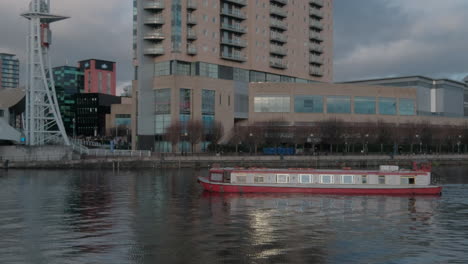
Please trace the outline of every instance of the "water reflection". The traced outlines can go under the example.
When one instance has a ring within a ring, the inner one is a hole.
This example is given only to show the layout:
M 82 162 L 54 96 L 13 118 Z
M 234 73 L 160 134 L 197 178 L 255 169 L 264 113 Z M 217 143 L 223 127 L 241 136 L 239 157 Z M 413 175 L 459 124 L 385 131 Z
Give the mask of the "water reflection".
M 5 263 L 241 263 L 455 263 L 468 263 L 468 257 L 464 250 L 468 247 L 468 187 L 460 182 L 466 181 L 465 171 L 451 168 L 443 177 L 445 184 L 442 196 L 348 196 L 285 194 L 215 194 L 203 192 L 195 178 L 207 171 L 175 170 L 122 171 L 116 174 L 111 171 L 16 171 L 0 172 L 0 262 Z

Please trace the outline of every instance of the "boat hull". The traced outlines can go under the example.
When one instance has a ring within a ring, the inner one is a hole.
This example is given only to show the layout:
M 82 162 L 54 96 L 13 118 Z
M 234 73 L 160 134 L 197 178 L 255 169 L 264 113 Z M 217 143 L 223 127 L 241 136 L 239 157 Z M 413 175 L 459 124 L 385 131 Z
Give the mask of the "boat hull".
M 346 188 L 340 188 L 329 186 L 325 186 L 321 187 L 316 185 L 304 187 L 290 186 L 274 186 L 244 185 L 226 184 L 214 182 L 211 182 L 203 178 L 199 178 L 198 180 L 205 190 L 210 192 L 231 193 L 301 193 L 324 194 L 338 194 L 361 195 L 439 195 L 442 191 L 442 187 L 438 186 L 428 186 L 406 187 L 393 187 L 380 188 L 377 186 L 368 186 L 365 188 L 346 186 Z

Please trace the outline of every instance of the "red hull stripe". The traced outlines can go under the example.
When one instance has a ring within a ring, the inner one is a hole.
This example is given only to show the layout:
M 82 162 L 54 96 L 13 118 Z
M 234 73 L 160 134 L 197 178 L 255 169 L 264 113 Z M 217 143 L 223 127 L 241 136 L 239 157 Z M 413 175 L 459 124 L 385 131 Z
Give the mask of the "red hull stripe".
M 437 186 L 429 186 L 426 188 L 406 188 L 384 189 L 362 188 L 304 188 L 290 187 L 250 186 L 228 185 L 223 185 L 207 183 L 202 181 L 200 182 L 206 191 L 213 192 L 238 193 L 303 193 L 326 194 L 354 194 L 365 195 L 374 194 L 379 195 L 379 194 L 402 195 L 437 195 L 441 193 L 443 187 Z

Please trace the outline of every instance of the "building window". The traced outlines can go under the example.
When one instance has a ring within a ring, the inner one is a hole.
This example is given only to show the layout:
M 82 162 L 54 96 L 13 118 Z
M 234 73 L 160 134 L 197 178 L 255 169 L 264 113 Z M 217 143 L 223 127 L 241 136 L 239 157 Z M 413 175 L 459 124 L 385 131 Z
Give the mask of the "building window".
M 343 184 L 354 184 L 354 176 L 352 175 L 342 175 L 341 179 Z
M 107 73 L 107 84 L 106 82 L 107 88 L 107 94 L 111 94 L 111 73 Z
M 333 176 L 331 175 L 321 175 L 320 178 L 320 182 L 323 184 L 333 184 Z
M 311 183 L 311 175 L 303 174 L 301 174 L 299 178 L 300 178 L 300 182 L 303 183 Z
M 219 65 L 200 62 L 199 65 L 199 75 L 201 76 L 218 79 L 218 66 Z
M 190 76 L 191 74 L 191 63 L 179 61 L 174 61 L 174 68 L 176 68 L 172 71 L 176 74 L 174 75 L 181 75 Z
M 171 74 L 170 67 L 170 61 L 164 61 L 166 62 L 155 63 L 155 70 L 154 75 L 157 76 L 162 76 L 169 75 Z
M 378 183 L 381 184 L 385 184 L 385 176 L 384 175 L 380 175 L 379 177 L 378 175 Z
M 191 114 L 191 90 L 189 89 L 180 88 L 180 114 Z
M 4 110 L 1 110 L 0 108 L 0 117 L 4 117 Z
M 411 115 L 415 115 L 414 99 L 408 99 L 400 98 L 399 101 L 399 114 L 402 115 L 408 116 Z
M 329 113 L 346 114 L 351 113 L 351 101 L 349 96 L 328 96 L 327 99 L 327 113 Z
M 415 177 L 400 177 L 400 184 L 403 185 L 414 185 L 415 183 Z
M 367 175 L 363 175 L 361 179 L 362 184 L 367 184 Z
M 262 176 L 254 176 L 254 183 L 264 183 L 264 177 Z
M 247 180 L 246 176 L 236 176 L 236 181 L 239 183 L 246 183 L 247 181 Z
M 172 17 L 171 21 L 172 35 L 171 33 L 172 49 L 174 51 L 180 51 L 181 49 L 182 35 L 182 9 L 181 0 L 173 0 L 171 5 Z
M 160 135 L 162 135 L 166 133 L 166 129 L 170 126 L 171 122 L 171 115 L 169 114 L 161 114 L 155 116 L 155 134 Z
M 289 175 L 287 174 L 278 174 L 277 177 L 277 183 L 289 183 Z
M 379 98 L 379 114 L 384 115 L 396 115 L 396 99 L 394 98 Z
M 289 113 L 290 111 L 290 97 L 288 96 L 256 96 L 254 99 L 254 111 L 257 112 L 268 112 L 285 113 Z
M 203 89 L 202 92 L 202 114 L 207 114 L 214 115 L 215 111 L 215 91 L 211 90 L 207 90 Z
M 168 87 L 164 89 L 159 89 L 155 90 L 155 113 L 158 114 L 170 114 L 171 98 L 171 91 Z
M 296 96 L 295 99 L 295 112 L 298 113 L 323 113 L 323 96 Z
M 250 71 L 250 82 L 266 82 L 266 73 L 262 72 Z
M 357 114 L 376 114 L 376 98 L 374 97 L 354 97 L 354 113 Z

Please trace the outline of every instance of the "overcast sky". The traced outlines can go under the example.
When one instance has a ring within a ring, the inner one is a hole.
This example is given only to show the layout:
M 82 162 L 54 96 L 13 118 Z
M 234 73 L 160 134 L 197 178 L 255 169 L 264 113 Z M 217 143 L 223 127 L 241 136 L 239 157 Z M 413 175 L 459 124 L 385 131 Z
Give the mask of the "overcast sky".
M 449 78 L 461 81 L 468 73 L 468 0 L 334 0 L 334 31 L 334 81 L 341 81 L 411 75 L 421 75 L 437 78 Z M 53 43 L 52 60 L 54 66 L 75 65 L 77 61 L 90 58 L 96 58 L 116 61 L 118 65 L 118 86 L 122 87 L 130 83 L 133 76 L 132 61 L 132 0 L 52 0 L 52 12 L 72 17 L 70 19 L 53 24 Z M 0 52 L 16 53 L 22 64 L 22 80 L 24 71 L 27 27 L 27 20 L 18 15 L 28 7 L 29 0 L 0 0 Z

